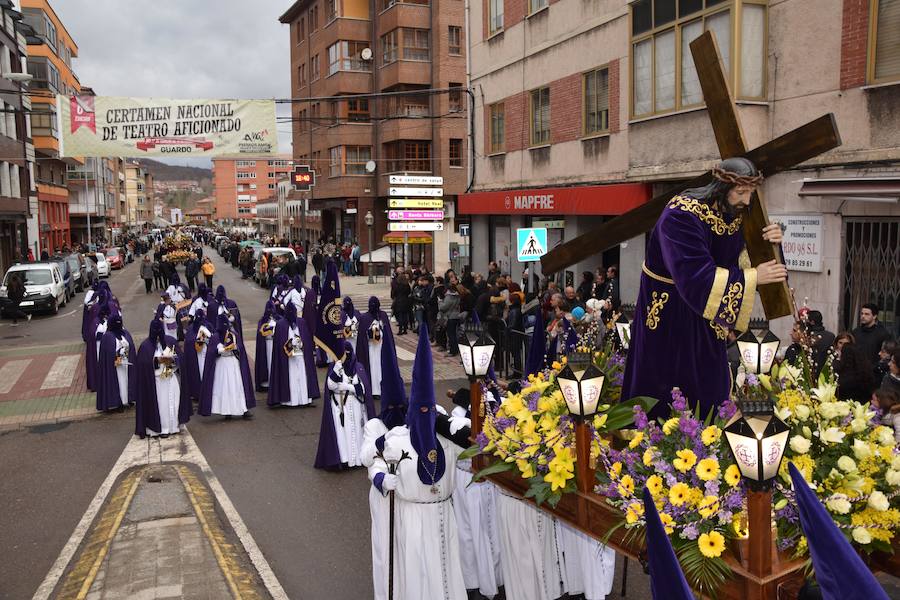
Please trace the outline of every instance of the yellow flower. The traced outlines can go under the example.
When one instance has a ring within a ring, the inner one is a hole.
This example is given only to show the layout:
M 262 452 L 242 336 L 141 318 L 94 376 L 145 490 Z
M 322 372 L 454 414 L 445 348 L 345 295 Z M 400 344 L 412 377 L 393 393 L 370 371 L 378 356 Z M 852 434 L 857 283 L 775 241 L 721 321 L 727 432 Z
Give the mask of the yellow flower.
M 719 506 L 718 497 L 709 495 L 711 496 L 705 496 L 698 506 L 698 511 L 703 518 L 708 518 L 718 512 Z
M 559 472 L 551 470 L 543 477 L 544 481 L 551 484 L 552 492 L 565 487 L 567 480 L 571 477 L 566 477 L 567 473 L 563 471 Z
M 656 449 L 655 447 L 649 447 L 643 454 L 643 465 L 650 467 L 654 459 L 654 453 Z
M 706 446 L 710 446 L 714 444 L 719 441 L 721 435 L 721 431 L 718 427 L 714 425 L 710 425 L 703 430 L 701 434 L 701 440 Z
M 645 486 L 650 492 L 653 497 L 658 496 L 661 492 L 663 488 L 663 483 L 661 477 L 658 475 L 651 475 L 646 481 Z
M 713 531 L 708 534 L 701 534 L 698 540 L 698 545 L 700 550 L 703 555 L 709 558 L 716 558 L 720 556 L 724 550 L 725 546 L 725 541 L 723 536 L 717 531 Z
M 613 462 L 610 468 L 610 472 L 613 477 L 618 478 L 621 472 L 622 468 L 622 464 L 619 462 Z
M 559 361 L 555 361 L 551 364 L 551 368 L 556 371 L 562 370 L 562 366 Z
M 702 460 L 697 464 L 696 471 L 698 477 L 703 481 L 710 481 L 718 478 L 720 470 L 718 462 L 715 458 L 707 458 Z
M 685 483 L 678 483 L 670 489 L 669 498 L 670 503 L 676 506 L 680 506 L 687 502 L 690 496 L 691 492 L 690 488 Z
M 637 447 L 642 442 L 644 435 L 643 431 L 638 431 L 633 438 L 629 443 L 629 448 L 633 449 Z
M 704 497 L 704 493 L 701 489 L 695 488 L 690 489 L 689 503 L 693 505 L 699 505 L 703 501 Z
M 664 527 L 666 534 L 672 534 L 674 530 L 674 521 L 672 517 L 668 514 L 664 512 L 660 512 L 659 515 L 660 520 Z
M 594 429 L 599 431 L 603 429 L 606 423 L 608 418 L 608 414 L 599 414 L 594 417 L 593 422 Z
M 726 470 L 724 476 L 725 481 L 732 487 L 737 486 L 740 481 L 741 475 L 739 468 L 735 464 L 731 464 Z
M 517 467 L 521 473 L 522 479 L 529 479 L 535 475 L 534 467 L 533 464 L 526 460 L 520 459 L 516 461 Z
M 634 482 L 632 476 L 625 474 L 620 480 L 618 488 L 619 493 L 624 497 L 633 495 L 634 489 Z
M 677 457 L 673 462 L 673 466 L 682 473 L 685 473 L 694 467 L 697 461 L 697 457 L 693 451 L 689 449 L 684 449 L 676 452 Z
M 679 417 L 674 417 L 669 419 L 664 423 L 662 428 L 664 434 L 669 435 L 678 428 L 679 421 Z
M 628 505 L 626 511 L 626 523 L 630 525 L 636 523 L 639 519 L 644 513 L 644 509 L 642 503 L 638 502 L 635 502 Z

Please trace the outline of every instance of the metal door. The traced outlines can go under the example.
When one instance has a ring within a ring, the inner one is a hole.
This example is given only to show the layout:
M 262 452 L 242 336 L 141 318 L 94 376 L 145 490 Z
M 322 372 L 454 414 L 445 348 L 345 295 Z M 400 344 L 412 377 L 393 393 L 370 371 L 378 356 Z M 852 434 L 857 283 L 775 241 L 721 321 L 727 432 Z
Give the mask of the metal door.
M 898 334 L 900 305 L 900 219 L 883 218 L 876 220 L 849 218 L 844 220 L 843 273 L 843 285 L 841 303 L 841 329 L 850 330 L 857 325 L 860 307 L 867 302 L 874 302 L 880 307 L 879 319 L 896 338 Z

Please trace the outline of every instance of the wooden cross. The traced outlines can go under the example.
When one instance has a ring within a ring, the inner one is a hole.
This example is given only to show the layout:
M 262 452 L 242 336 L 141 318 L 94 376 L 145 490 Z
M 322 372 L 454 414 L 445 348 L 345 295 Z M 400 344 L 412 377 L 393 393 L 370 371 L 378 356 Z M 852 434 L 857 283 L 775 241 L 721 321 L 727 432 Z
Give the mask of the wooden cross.
M 744 136 L 727 81 L 713 33 L 708 30 L 689 44 L 721 157 L 726 158 L 742 156 L 752 161 L 764 176 L 770 177 L 842 144 L 833 114 L 829 113 L 752 150 L 747 150 Z M 543 273 L 554 273 L 591 256 L 651 230 L 670 199 L 682 190 L 705 185 L 712 180 L 712 173 L 708 172 L 676 188 L 669 190 L 627 213 L 619 216 L 563 244 L 541 258 Z M 763 240 L 761 230 L 770 222 L 761 192 L 757 191 L 744 222 L 743 230 L 749 257 L 753 266 L 773 259 L 782 260 L 774 245 Z M 767 320 L 794 314 L 794 303 L 786 281 L 779 284 L 760 285 L 758 289 Z

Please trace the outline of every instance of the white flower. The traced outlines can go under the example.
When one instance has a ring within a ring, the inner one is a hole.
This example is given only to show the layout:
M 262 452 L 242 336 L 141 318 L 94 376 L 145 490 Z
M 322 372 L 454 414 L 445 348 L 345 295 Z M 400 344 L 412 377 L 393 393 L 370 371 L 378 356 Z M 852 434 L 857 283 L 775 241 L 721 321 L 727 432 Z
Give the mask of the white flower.
M 804 421 L 808 419 L 810 415 L 810 409 L 808 406 L 800 404 L 795 407 L 795 412 L 797 417 L 800 421 Z
M 871 493 L 868 500 L 868 506 L 879 512 L 887 511 L 890 507 L 889 501 L 883 492 L 875 490 Z
M 895 443 L 895 439 L 894 432 L 891 428 L 884 426 L 879 426 L 876 430 L 877 439 L 879 444 L 883 446 L 893 446 Z
M 858 543 L 863 545 L 868 544 L 872 541 L 871 535 L 866 528 L 862 527 L 858 527 L 853 530 L 852 535 L 853 539 Z
M 888 469 L 885 476 L 888 484 L 895 487 L 900 486 L 900 471 L 892 469 Z
M 835 399 L 837 384 L 829 383 L 824 383 L 821 385 L 812 389 L 813 396 L 822 403 L 832 403 Z
M 851 473 L 846 476 L 843 481 L 843 485 L 855 492 L 862 493 L 863 488 L 866 482 L 865 478 L 861 477 L 855 473 Z
M 859 418 L 855 418 L 850 422 L 851 431 L 854 433 L 859 433 L 865 430 L 868 426 L 868 419 Z
M 896 470 L 900 471 L 900 454 L 897 454 L 892 460 L 891 467 Z
M 837 465 L 840 469 L 846 473 L 852 473 L 857 471 L 857 466 L 854 460 L 847 456 L 843 454 L 837 461 Z
M 870 410 L 870 405 L 865 404 L 855 403 L 853 410 L 854 418 L 864 419 L 868 421 L 875 415 L 874 411 Z
M 822 442 L 826 444 L 837 443 L 842 443 L 846 434 L 837 427 L 831 427 L 820 433 L 820 438 Z
M 837 494 L 826 500 L 826 507 L 832 512 L 838 514 L 848 514 L 852 508 L 851 504 L 845 495 Z
M 817 411 L 823 419 L 835 419 L 838 415 L 838 408 L 837 403 L 833 402 L 823 402 L 819 404 Z
M 868 443 L 863 441 L 859 439 L 855 439 L 853 445 L 853 451 L 856 459 L 861 461 L 864 460 L 872 455 L 871 449 Z
M 812 433 L 811 429 L 807 426 L 803 426 L 801 430 L 803 436 L 807 438 L 807 439 L 811 439 L 812 435 Z
M 806 454 L 809 450 L 811 446 L 811 441 L 799 435 L 794 435 L 790 440 L 790 448 L 798 454 Z
M 774 414 L 781 420 L 787 422 L 792 413 L 788 408 L 776 407 L 774 410 Z
M 779 372 L 782 376 L 782 379 L 792 382 L 798 382 L 802 376 L 802 372 L 801 368 L 792 365 L 788 363 L 782 363 Z

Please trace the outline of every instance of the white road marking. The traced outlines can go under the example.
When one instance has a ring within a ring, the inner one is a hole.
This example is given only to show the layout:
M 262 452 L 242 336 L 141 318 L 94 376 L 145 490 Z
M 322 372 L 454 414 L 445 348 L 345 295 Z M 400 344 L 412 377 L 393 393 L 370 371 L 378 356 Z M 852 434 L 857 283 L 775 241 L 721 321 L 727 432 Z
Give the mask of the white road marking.
M 7 362 L 0 370 L 0 394 L 5 394 L 9 393 L 18 381 L 25 370 L 32 361 L 32 359 L 25 359 L 23 360 L 15 360 Z
M 59 314 L 52 317 L 50 318 L 63 318 L 68 317 L 76 313 L 81 311 L 83 309 L 76 309 L 64 314 Z
M 57 357 L 49 372 L 44 379 L 40 389 L 42 390 L 58 388 L 68 388 L 71 384 L 74 378 L 81 356 L 79 353 L 74 355 L 66 355 Z
M 32 600 L 47 600 L 59 581 L 94 520 L 119 475 L 126 470 L 136 466 L 175 462 L 191 463 L 197 465 L 200 469 L 228 521 L 243 545 L 267 590 L 274 600 L 288 600 L 287 595 L 236 509 L 187 429 L 181 433 L 165 439 L 153 438 L 140 439 L 132 436 L 116 463 L 104 481 L 52 567 L 34 595 Z
M 396 346 L 396 350 L 397 356 L 400 360 L 412 362 L 415 358 L 415 355 L 407 350 L 399 346 Z

